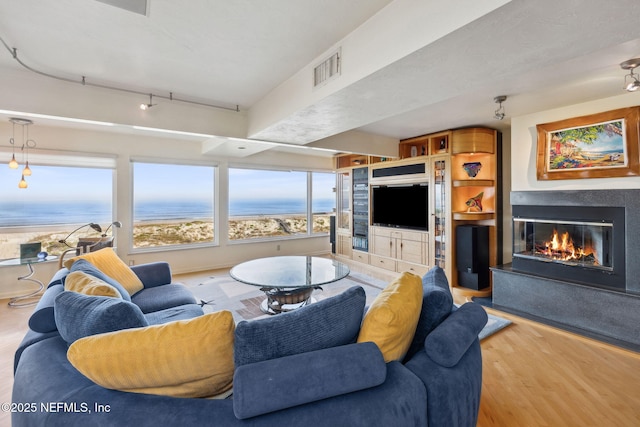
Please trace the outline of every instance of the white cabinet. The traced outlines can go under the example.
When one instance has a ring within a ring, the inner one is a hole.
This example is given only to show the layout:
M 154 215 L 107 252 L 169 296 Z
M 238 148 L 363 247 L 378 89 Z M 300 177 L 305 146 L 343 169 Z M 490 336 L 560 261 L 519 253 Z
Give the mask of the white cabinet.
M 371 246 L 370 264 L 392 271 L 413 271 L 417 273 L 422 274 L 427 271 L 428 249 L 428 233 L 424 232 L 373 226 L 372 225 L 371 230 L 372 241 Z

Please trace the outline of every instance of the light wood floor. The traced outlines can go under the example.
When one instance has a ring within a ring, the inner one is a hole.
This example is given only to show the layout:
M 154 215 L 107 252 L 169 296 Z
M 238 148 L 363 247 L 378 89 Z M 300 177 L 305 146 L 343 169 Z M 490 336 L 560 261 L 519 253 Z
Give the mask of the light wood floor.
M 554 426 L 571 427 L 640 426 L 640 354 L 585 338 L 494 310 L 488 310 L 494 314 L 512 319 L 513 324 L 482 342 L 483 360 L 483 385 L 478 427 L 523 427 Z M 27 321 L 33 308 L 9 309 L 6 300 L 0 300 L 0 402 L 10 402 L 13 376 L 13 354 L 27 330 Z M 197 284 L 201 278 L 218 273 L 209 271 L 175 277 L 176 281 L 182 281 L 188 284 Z M 0 412 L 0 426 L 10 426 L 9 414 Z

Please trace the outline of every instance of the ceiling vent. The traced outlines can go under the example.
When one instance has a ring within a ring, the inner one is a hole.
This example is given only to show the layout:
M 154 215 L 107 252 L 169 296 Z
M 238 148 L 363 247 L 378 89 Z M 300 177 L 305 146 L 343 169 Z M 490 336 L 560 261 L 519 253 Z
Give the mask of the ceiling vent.
M 313 87 L 317 88 L 324 85 L 340 76 L 341 72 L 341 50 L 339 49 L 336 51 L 314 68 L 313 83 Z

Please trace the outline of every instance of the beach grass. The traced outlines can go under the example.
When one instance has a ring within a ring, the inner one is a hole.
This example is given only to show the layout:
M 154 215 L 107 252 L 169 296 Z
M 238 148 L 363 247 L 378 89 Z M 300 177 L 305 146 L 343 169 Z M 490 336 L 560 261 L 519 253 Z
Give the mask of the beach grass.
M 133 248 L 144 248 L 213 242 L 215 237 L 214 222 L 210 219 L 199 219 L 195 220 L 177 220 L 155 221 L 135 223 L 133 227 Z M 228 224 L 228 239 L 233 241 L 282 237 L 296 235 L 307 235 L 307 220 L 306 215 L 291 214 L 274 217 L 267 216 L 231 217 Z M 61 225 L 54 227 L 34 228 L 28 231 L 8 232 L 0 232 L 0 259 L 5 259 L 19 257 L 19 248 L 21 243 L 34 242 L 41 242 L 43 251 L 47 252 L 51 255 L 59 255 L 70 247 L 59 241 L 65 238 L 74 225 Z M 329 214 L 313 214 L 313 233 L 329 233 L 330 223 Z M 100 237 L 99 233 L 94 232 L 76 233 L 68 242 L 73 248 L 79 237 Z

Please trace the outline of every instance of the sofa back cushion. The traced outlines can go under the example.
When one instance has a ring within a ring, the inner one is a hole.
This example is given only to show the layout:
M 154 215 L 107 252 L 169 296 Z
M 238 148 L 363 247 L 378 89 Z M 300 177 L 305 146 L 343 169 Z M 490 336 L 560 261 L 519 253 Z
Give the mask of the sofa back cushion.
M 84 259 L 97 267 L 101 271 L 118 282 L 132 295 L 144 288 L 144 287 L 138 276 L 119 258 L 111 247 L 74 257 L 64 262 L 64 266 L 70 269 L 75 261 L 80 259 Z
M 357 342 L 374 342 L 379 348 L 386 362 L 403 359 L 412 341 L 421 310 L 422 300 L 422 283 L 420 277 L 410 272 L 404 272 L 384 289 L 374 300 L 364 318 Z
M 122 298 L 128 301 L 132 301 L 129 293 L 118 281 L 107 275 L 95 266 L 85 259 L 79 259 L 72 264 L 69 270 L 71 273 L 79 271 L 87 274 L 103 281 L 107 283 L 117 289 L 120 293 Z
M 449 316 L 453 308 L 453 298 L 449 286 L 448 280 L 442 268 L 438 267 L 432 267 L 422 279 L 423 296 L 422 303 L 422 308 L 414 336 L 404 361 L 409 359 L 424 346 L 425 339 L 429 333 L 445 319 Z
M 117 298 L 101 296 L 91 296 L 69 291 L 64 291 L 55 298 L 54 307 L 54 315 L 57 328 L 61 336 L 67 343 L 71 343 L 83 337 L 130 328 L 146 327 L 148 323 L 140 309 L 133 303 Z
M 283 313 L 266 318 L 239 322 L 236 328 L 235 337 L 234 359 L 237 366 L 333 347 L 354 343 L 358 335 L 366 300 L 364 289 L 359 286 L 354 286 L 340 294 L 290 312 Z

